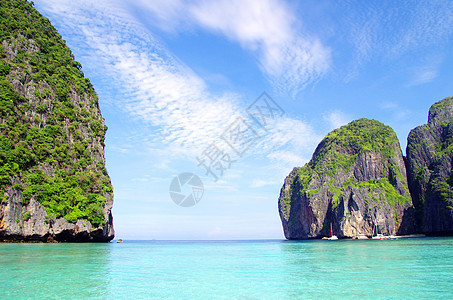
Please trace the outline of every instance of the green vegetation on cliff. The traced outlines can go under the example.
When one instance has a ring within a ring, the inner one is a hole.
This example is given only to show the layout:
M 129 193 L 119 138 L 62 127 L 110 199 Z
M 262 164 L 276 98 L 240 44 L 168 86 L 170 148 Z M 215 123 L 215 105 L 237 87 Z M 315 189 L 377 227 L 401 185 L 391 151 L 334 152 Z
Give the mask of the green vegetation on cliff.
M 392 128 L 381 123 L 379 121 L 366 119 L 362 118 L 332 131 L 325 137 L 318 147 L 313 157 L 316 159 L 311 162 L 313 169 L 319 169 L 321 161 L 327 160 L 327 169 L 330 174 L 335 174 L 340 168 L 346 173 L 352 165 L 359 154 L 368 152 L 381 153 L 384 157 L 389 158 L 393 157 L 395 153 L 393 146 L 398 140 L 396 135 Z
M 327 174 L 331 179 L 339 172 L 347 173 L 354 164 L 360 154 L 371 152 L 381 154 L 383 159 L 388 159 L 391 167 L 395 171 L 398 176 L 403 177 L 398 171 L 392 158 L 396 156 L 394 148 L 395 143 L 399 144 L 396 134 L 391 128 L 375 120 L 371 120 L 363 118 L 352 122 L 347 125 L 334 130 L 327 135 L 321 142 L 315 152 L 312 159 L 309 163 L 299 170 L 299 174 L 312 174 L 314 171 L 320 177 L 325 177 Z M 338 198 L 341 187 L 334 187 L 333 182 L 329 182 L 329 190 Z M 302 186 L 303 192 L 309 188 L 310 181 L 305 181 Z M 388 173 L 383 173 L 381 177 L 388 177 Z M 355 182 L 350 180 L 349 185 Z
M 72 54 L 61 37 L 46 18 L 42 17 L 26 0 L 0 0 L 0 201 L 6 201 L 8 196 L 5 192 L 11 187 L 17 193 L 22 193 L 21 202 L 27 204 L 33 196 L 47 211 L 49 217 L 63 217 L 71 223 L 79 219 L 89 220 L 95 226 L 104 224 L 103 208 L 106 200 L 104 196 L 112 193 L 111 183 L 104 165 L 103 156 L 104 136 L 107 129 L 99 111 L 97 96 L 92 85 L 82 72 L 80 63 L 76 62 Z
M 405 176 L 398 169 L 395 158 L 397 154 L 395 150 L 399 144 L 397 137 L 392 128 L 375 120 L 359 119 L 332 131 L 319 144 L 310 162 L 303 167 L 294 168 L 297 172 L 289 193 L 282 195 L 281 203 L 284 209 L 285 215 L 289 215 L 292 199 L 296 192 L 301 195 L 307 194 L 310 199 L 319 192 L 322 185 L 327 185 L 327 190 L 331 194 L 333 207 L 337 207 L 339 198 L 343 195 L 348 187 L 355 187 L 369 194 L 369 198 L 375 202 L 384 201 L 390 205 L 407 203 L 410 199 L 408 191 L 404 196 L 399 193 L 391 177 L 397 177 L 405 182 Z M 389 168 L 385 168 L 381 170 L 380 178 L 369 180 L 359 180 L 351 174 L 347 175 L 356 162 L 360 154 L 371 153 L 379 154 L 383 160 L 387 162 Z M 337 177 L 341 172 L 346 178 L 343 182 L 338 182 Z M 316 182 L 311 179 L 318 178 Z M 323 181 L 321 187 L 319 181 Z
M 435 109 L 436 110 L 438 111 L 443 110 L 449 107 L 453 104 L 453 97 L 448 97 L 444 99 L 437 102 L 432 105 L 431 110 Z

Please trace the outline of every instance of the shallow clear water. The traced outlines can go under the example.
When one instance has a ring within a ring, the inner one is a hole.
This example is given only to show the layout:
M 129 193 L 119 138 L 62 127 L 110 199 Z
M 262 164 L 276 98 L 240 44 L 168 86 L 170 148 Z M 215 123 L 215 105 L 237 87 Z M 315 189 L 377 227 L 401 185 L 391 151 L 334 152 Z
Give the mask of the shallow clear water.
M 285 299 L 372 298 L 376 299 L 403 298 L 436 298 L 453 299 L 453 238 L 418 238 L 389 241 L 370 240 L 328 241 L 304 241 L 300 242 L 286 241 L 156 241 L 101 244 L 0 244 L 0 298 L 12 299 L 19 298 L 39 299 L 97 298 L 138 299 L 145 298 L 248 299 Z

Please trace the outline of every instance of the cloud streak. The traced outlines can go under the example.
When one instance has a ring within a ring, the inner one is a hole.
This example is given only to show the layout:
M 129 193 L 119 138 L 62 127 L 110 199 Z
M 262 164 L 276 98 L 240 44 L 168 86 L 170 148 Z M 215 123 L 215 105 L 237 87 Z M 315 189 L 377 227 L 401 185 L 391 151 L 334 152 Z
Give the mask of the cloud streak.
M 314 82 L 324 75 L 330 68 L 330 50 L 317 38 L 301 32 L 301 27 L 291 8 L 284 1 L 270 0 L 251 0 L 247 1 L 233 0 L 205 1 L 181 1 L 173 0 L 161 7 L 160 1 L 140 1 L 143 7 L 147 7 L 151 14 L 158 20 L 156 24 L 165 30 L 174 31 L 178 28 L 184 30 L 180 28 L 182 24 L 200 28 L 226 37 L 230 40 L 239 44 L 257 57 L 261 71 L 277 91 L 286 95 L 295 96 L 309 84 Z
M 352 119 L 351 117 L 339 110 L 335 110 L 324 114 L 323 117 L 324 121 L 329 125 L 329 130 L 333 130 L 349 123 Z
M 427 57 L 437 54 L 440 49 L 447 46 L 453 32 L 453 3 L 449 1 L 435 1 L 377 2 L 373 1 L 359 2 L 350 2 L 345 1 L 337 3 L 334 8 L 345 12 L 344 16 L 335 22 L 335 28 L 340 28 L 344 40 L 351 43 L 354 62 L 349 75 L 346 76 L 346 82 L 358 76 L 360 67 L 372 61 L 394 61 L 406 55 L 415 53 L 414 57 L 419 56 L 420 51 L 426 52 Z M 437 69 L 420 75 L 418 79 L 414 79 L 414 85 L 426 82 L 435 77 Z M 432 45 L 438 45 L 434 50 Z M 427 53 L 426 46 L 430 46 Z

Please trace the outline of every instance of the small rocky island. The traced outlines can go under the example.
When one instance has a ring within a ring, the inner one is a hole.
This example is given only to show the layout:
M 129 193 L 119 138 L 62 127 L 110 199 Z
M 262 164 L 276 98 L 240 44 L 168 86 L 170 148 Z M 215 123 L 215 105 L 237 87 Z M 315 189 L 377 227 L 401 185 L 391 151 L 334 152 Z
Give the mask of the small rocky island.
M 371 236 L 377 233 L 388 235 L 402 235 L 416 233 L 422 233 L 430 235 L 453 234 L 453 177 L 452 172 L 453 142 L 453 96 L 438 102 L 432 106 L 429 113 L 428 124 L 418 127 L 411 131 L 408 138 L 407 157 L 403 157 L 399 142 L 393 129 L 375 120 L 363 119 L 356 120 L 329 133 L 317 147 L 311 160 L 304 167 L 296 167 L 286 178 L 280 193 L 278 206 L 286 239 L 298 239 L 321 238 L 334 234 L 341 238 L 351 238 L 359 236 Z
M 33 4 L 23 0 L 1 0 L 0 12 L 2 20 L 7 20 L 0 23 L 0 206 L 0 241 L 106 242 L 114 238 L 112 214 L 113 191 L 110 179 L 105 168 L 104 143 L 106 128 L 99 108 L 97 95 L 90 81 L 85 78 L 80 65 L 51 23 L 34 9 Z

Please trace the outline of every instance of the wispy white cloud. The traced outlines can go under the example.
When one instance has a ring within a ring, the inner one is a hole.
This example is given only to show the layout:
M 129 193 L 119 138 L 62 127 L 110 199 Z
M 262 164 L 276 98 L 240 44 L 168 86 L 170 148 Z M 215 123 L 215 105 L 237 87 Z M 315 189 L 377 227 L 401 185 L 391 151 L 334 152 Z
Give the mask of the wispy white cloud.
M 386 110 L 392 110 L 398 108 L 398 104 L 394 102 L 390 101 L 382 101 L 384 102 L 380 102 L 379 105 L 380 108 Z
M 323 117 L 324 121 L 326 121 L 330 130 L 332 130 L 340 127 L 349 123 L 352 119 L 350 116 L 339 110 L 335 110 L 324 114 Z
M 281 185 L 281 180 L 276 181 L 268 180 L 253 179 L 253 180 L 250 186 L 252 188 L 260 188 L 265 186 L 276 185 Z
M 401 110 L 396 112 L 394 115 L 396 119 L 401 121 L 402 120 L 406 120 L 411 116 L 412 112 L 412 111 L 407 109 L 403 109 Z
M 130 150 L 130 148 L 128 147 L 122 147 L 115 145 L 109 146 L 110 148 L 110 150 L 121 153 L 122 154 L 127 154 Z
M 427 70 L 423 70 L 419 73 L 415 74 L 415 75 L 412 82 L 408 85 L 411 86 L 418 85 L 430 82 L 436 78 L 437 76 L 438 71 L 437 70 L 429 69 L 425 69 Z
M 317 145 L 321 140 L 322 138 L 312 125 L 304 121 L 290 118 L 283 118 L 276 121 L 269 130 L 267 138 L 260 143 L 257 147 L 272 163 L 273 164 L 272 168 L 278 172 L 286 175 L 294 166 L 302 166 L 309 161 Z M 277 178 L 283 177 L 279 174 Z
M 162 6 L 159 1 L 140 1 L 142 7 L 146 7 L 157 20 L 158 26 L 165 30 L 174 31 L 178 28 L 185 31 L 188 26 L 196 26 L 227 37 L 231 41 L 239 43 L 243 48 L 255 54 L 265 77 L 273 84 L 277 91 L 294 96 L 309 84 L 317 80 L 327 72 L 330 66 L 330 49 L 315 37 L 301 32 L 301 27 L 291 7 L 283 1 L 271 0 L 255 0 L 243 1 L 239 0 L 199 1 L 171 1 Z
M 400 2 L 396 1 L 382 2 L 369 1 L 361 2 L 350 2 L 344 1 L 336 4 L 338 9 L 342 9 L 346 12 L 343 16 L 334 22 L 337 30 L 341 30 L 341 36 L 352 44 L 352 66 L 347 69 L 349 73 L 344 78 L 348 81 L 357 77 L 361 68 L 371 61 L 394 61 L 410 53 L 416 53 L 415 57 L 422 55 L 431 56 L 437 52 L 442 52 L 441 48 L 446 48 L 447 41 L 451 39 L 453 31 L 453 1 L 412 1 Z M 423 83 L 430 80 L 436 75 L 438 64 L 435 69 L 419 73 L 419 82 Z M 416 84 L 417 79 L 412 80 Z
M 312 125 L 305 121 L 288 117 L 283 117 L 273 121 L 270 125 L 264 139 L 259 142 L 253 150 L 254 153 L 261 154 L 274 163 L 274 168 L 282 169 L 286 172 L 296 166 L 304 165 L 310 158 L 317 145 L 322 138 Z
M 132 178 L 131 181 L 142 182 L 154 182 L 152 183 L 161 182 L 168 182 L 168 178 L 164 177 L 164 178 L 148 175 L 143 175 L 142 177 Z
M 187 29 L 187 26 L 191 26 L 185 19 L 181 17 L 188 13 L 184 10 L 186 1 L 182 0 L 155 0 L 151 1 L 145 0 L 137 0 L 133 1 L 130 1 L 129 5 L 133 5 L 133 7 L 141 12 L 143 12 L 144 7 L 151 15 L 148 21 L 153 24 L 170 33 L 177 33 L 177 30 Z
M 413 114 L 411 110 L 401 106 L 398 102 L 394 101 L 384 101 L 379 104 L 379 108 L 382 110 L 386 111 L 386 114 L 391 117 L 394 121 L 398 121 L 399 122 L 406 119 Z
M 232 184 L 230 180 L 226 180 L 222 179 L 217 181 L 218 182 L 214 182 L 211 177 L 205 177 L 207 178 L 202 178 L 202 179 L 204 183 L 204 189 L 207 191 L 211 190 L 212 191 L 232 192 L 237 192 L 238 190 L 238 186 L 234 184 Z M 229 199 L 232 200 L 234 199 Z
M 441 64 L 441 60 L 439 59 L 435 60 L 431 59 L 431 62 L 424 65 L 420 67 L 416 67 L 412 69 L 412 76 L 408 79 L 410 80 L 408 84 L 405 86 L 410 87 L 428 83 L 434 80 L 438 75 L 438 68 L 439 70 Z
M 441 42 L 443 43 L 453 31 L 451 24 L 453 23 L 453 3 L 450 1 L 416 1 L 414 2 L 407 2 L 396 9 L 394 9 L 392 14 L 388 16 L 384 20 L 384 26 L 393 29 L 393 36 L 389 39 L 388 44 L 391 50 L 391 54 L 398 56 L 409 50 L 419 46 L 424 46 Z
M 215 227 L 215 228 L 211 230 L 206 234 L 210 237 L 215 237 L 221 235 L 223 230 L 222 229 L 221 227 Z
M 310 157 L 310 156 L 306 155 L 302 156 L 298 155 L 291 151 L 279 150 L 281 151 L 275 151 L 267 155 L 268 158 L 275 161 L 284 163 L 286 168 L 290 170 L 293 167 L 298 166 L 302 166 L 309 161 Z

